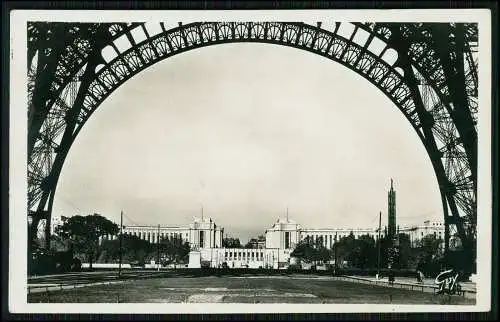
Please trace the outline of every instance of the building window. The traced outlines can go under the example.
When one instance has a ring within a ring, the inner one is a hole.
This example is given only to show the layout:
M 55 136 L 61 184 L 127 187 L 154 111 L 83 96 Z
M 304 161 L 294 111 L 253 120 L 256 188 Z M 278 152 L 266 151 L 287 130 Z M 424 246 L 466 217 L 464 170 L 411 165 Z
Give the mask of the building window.
M 285 249 L 291 248 L 290 247 L 290 232 L 285 232 Z
M 201 248 L 205 247 L 204 246 L 204 231 L 200 231 L 199 240 L 200 242 L 199 243 Z

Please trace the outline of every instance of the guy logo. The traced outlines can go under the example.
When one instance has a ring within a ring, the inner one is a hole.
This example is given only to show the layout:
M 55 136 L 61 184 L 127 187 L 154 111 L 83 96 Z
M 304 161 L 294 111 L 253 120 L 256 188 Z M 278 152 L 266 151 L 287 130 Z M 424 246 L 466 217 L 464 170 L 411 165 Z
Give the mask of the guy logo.
M 457 281 L 458 279 L 459 274 L 457 273 L 452 269 L 441 272 L 435 279 L 435 283 L 439 285 L 438 293 L 442 294 L 443 293 L 454 294 L 458 292 L 456 291 L 460 291 L 460 286 Z

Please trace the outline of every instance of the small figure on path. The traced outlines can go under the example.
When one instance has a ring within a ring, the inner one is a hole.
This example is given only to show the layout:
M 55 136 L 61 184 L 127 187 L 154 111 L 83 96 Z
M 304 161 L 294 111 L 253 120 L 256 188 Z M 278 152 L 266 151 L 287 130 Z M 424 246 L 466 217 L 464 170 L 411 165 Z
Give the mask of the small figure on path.
M 423 273 L 419 270 L 417 270 L 417 282 L 419 283 L 423 283 L 423 277 L 424 279 Z
M 395 280 L 395 275 L 392 269 L 391 271 L 390 269 L 388 279 L 389 280 L 389 284 L 392 285 L 393 285 L 393 284 Z

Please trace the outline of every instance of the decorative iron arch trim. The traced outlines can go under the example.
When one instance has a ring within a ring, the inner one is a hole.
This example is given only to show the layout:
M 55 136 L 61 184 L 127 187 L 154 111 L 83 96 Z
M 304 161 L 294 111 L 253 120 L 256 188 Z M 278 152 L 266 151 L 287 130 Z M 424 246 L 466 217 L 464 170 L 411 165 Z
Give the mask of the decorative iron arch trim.
M 172 43 L 172 34 L 181 38 L 180 31 L 186 29 L 207 26 L 202 32 L 212 28 L 213 23 L 193 23 L 180 26 L 158 34 L 139 43 L 116 56 L 96 73 L 95 80 L 89 87 L 87 98 L 91 95 L 94 86 L 100 95 L 87 101 L 87 106 L 83 106 L 82 113 L 79 117 L 76 134 L 90 116 L 107 97 L 122 84 L 140 72 L 165 59 L 190 50 L 221 44 L 242 42 L 247 43 L 265 43 L 290 47 L 304 50 L 324 57 L 339 63 L 345 67 L 354 71 L 374 85 L 380 90 L 400 109 L 417 133 L 421 140 L 425 140 L 420 129 L 421 122 L 415 111 L 415 106 L 408 87 L 404 81 L 404 77 L 392 66 L 378 56 L 367 50 L 362 51 L 363 47 L 341 36 L 319 28 L 301 23 L 279 23 L 265 22 L 263 28 L 276 25 L 281 28 L 285 40 L 259 38 L 250 33 L 242 35 L 229 33 L 225 35 L 209 39 L 199 39 L 195 42 L 190 43 L 180 42 L 175 43 L 174 50 L 163 52 L 161 56 L 150 60 L 141 66 L 129 63 L 127 67 L 133 70 L 131 74 L 116 73 L 116 69 L 126 60 L 135 58 L 137 50 L 143 51 L 164 39 Z M 334 43 L 330 48 L 326 48 L 326 44 L 322 47 L 318 47 L 316 43 L 311 44 L 315 34 L 317 39 L 325 36 Z M 302 35 L 297 31 L 300 26 L 303 32 L 309 31 L 312 36 L 310 42 L 311 46 L 304 42 Z M 221 26 L 230 28 L 231 23 L 214 23 Z M 364 60 L 370 61 L 364 70 L 362 64 Z M 102 90 L 102 83 L 106 84 L 110 88 Z M 295 35 L 287 34 L 287 31 L 295 31 Z M 349 56 L 348 52 L 356 52 L 355 56 Z M 337 39 L 337 47 L 333 46 Z M 405 95 L 400 94 L 403 90 Z M 116 75 L 121 79 L 116 79 Z
M 111 60 L 96 74 L 96 80 L 106 72 L 107 76 L 114 75 L 115 80 L 109 84 L 110 88 L 104 95 L 97 100 L 91 100 L 90 105 L 85 107 L 87 111 L 75 131 L 75 135 L 101 102 L 116 88 L 142 70 L 166 58 L 189 50 L 217 44 L 240 42 L 253 42 L 277 44 L 305 50 L 322 56 L 337 62 L 356 72 L 380 89 L 403 113 L 417 133 L 431 158 L 438 158 L 433 154 L 436 150 L 424 135 L 421 127 L 421 123 L 417 115 L 411 92 L 405 83 L 404 78 L 396 69 L 396 59 L 392 66 L 382 59 L 384 53 L 390 45 L 386 44 L 383 51 L 377 56 L 367 49 L 368 45 L 362 46 L 353 42 L 354 32 L 350 39 L 315 27 L 298 23 L 271 23 L 265 23 L 261 29 L 266 30 L 277 25 L 279 30 L 274 30 L 275 36 L 271 39 L 262 38 L 251 33 L 254 27 L 249 22 L 247 32 L 242 35 L 235 34 L 235 23 L 222 23 L 221 27 L 226 28 L 226 33 L 217 32 L 217 23 L 209 23 L 208 29 L 215 31 L 208 40 L 201 38 L 189 43 L 181 39 L 179 34 L 176 42 L 170 35 L 196 25 L 198 35 L 203 34 L 206 30 L 200 31 L 200 26 L 204 23 L 194 23 L 171 29 L 141 42 L 137 46 L 154 48 L 156 41 L 164 37 L 169 44 L 169 49 L 164 52 L 163 56 L 152 59 L 142 66 L 135 66 L 134 69 L 138 68 L 134 73 L 117 76 L 116 68 L 123 56 L 136 55 L 137 48 L 131 48 L 119 54 Z M 323 33 L 328 41 L 328 48 L 316 46 L 312 39 L 324 38 Z M 308 31 L 310 46 L 303 40 L 308 38 L 298 31 Z M 407 93 L 403 96 L 398 98 L 393 95 L 402 89 Z M 467 203 L 461 202 L 459 204 L 461 209 L 469 208 Z M 372 61 L 367 64 L 366 69 L 362 69 L 364 60 Z M 457 184 L 447 179 L 446 185 Z M 348 52 L 356 52 L 351 56 Z M 461 201 L 460 195 L 456 200 Z M 439 170 L 435 169 L 437 176 Z M 430 160 L 436 165 L 435 160 Z M 388 86 L 391 80 L 393 84 Z M 443 183 L 439 189 L 443 189 Z M 465 211 L 468 215 L 471 211 Z M 452 193 L 449 189 L 447 194 Z
M 150 37 L 144 23 L 128 24 L 101 24 L 98 31 L 108 35 L 104 41 L 95 41 L 88 43 L 92 49 L 86 46 L 83 53 L 79 51 L 76 41 L 76 49 L 70 46 L 80 59 L 70 66 L 64 66 L 64 75 L 59 75 L 55 92 L 57 97 L 51 104 L 55 104 L 67 86 L 73 82 L 76 75 L 92 67 L 92 81 L 79 89 L 83 96 L 81 103 L 70 106 L 61 128 L 70 136 L 65 145 L 55 142 L 44 143 L 41 136 L 39 142 L 53 152 L 47 152 L 51 169 L 47 177 L 34 172 L 28 179 L 40 188 L 50 175 L 53 186 L 44 190 L 51 210 L 55 190 L 62 165 L 69 149 L 83 126 L 100 104 L 118 87 L 133 76 L 152 65 L 164 59 L 189 50 L 218 44 L 244 42 L 268 43 L 302 49 L 335 61 L 356 72 L 376 86 L 400 109 L 417 133 L 424 145 L 433 164 L 443 197 L 443 183 L 451 182 L 454 190 L 464 187 L 468 191 L 470 182 L 451 171 L 453 167 L 445 167 L 450 158 L 447 154 L 447 140 L 451 138 L 460 147 L 455 134 L 456 128 L 442 102 L 426 112 L 432 112 L 444 119 L 440 125 L 434 118 L 430 125 L 425 117 L 420 118 L 414 95 L 421 95 L 408 87 L 404 73 L 399 72 L 397 61 L 390 64 L 383 59 L 385 52 L 390 48 L 395 48 L 388 41 L 387 35 L 381 38 L 376 30 L 367 31 L 370 38 L 361 44 L 354 41 L 356 30 L 347 38 L 337 33 L 341 24 L 336 22 L 333 31 L 310 25 L 298 22 L 195 22 L 166 30 L 161 22 L 162 31 Z M 115 40 L 124 37 L 130 38 L 135 28 L 142 28 L 147 38 L 141 42 L 132 41 L 128 49 L 122 52 L 115 46 Z M 447 203 L 459 202 L 475 209 L 475 197 L 469 198 L 466 194 L 457 196 L 448 190 L 446 194 Z M 436 86 L 434 78 L 428 76 L 424 67 L 412 61 L 412 67 L 424 78 L 429 79 L 430 86 Z M 383 42 L 385 46 L 378 55 L 370 51 L 369 44 L 375 37 Z M 101 54 L 108 45 L 112 46 L 117 55 L 107 62 Z M 100 70 L 95 72 L 96 65 L 87 65 L 90 58 L 105 62 Z M 439 149 L 438 154 L 434 139 L 441 136 L 444 146 Z M 464 162 L 460 171 L 470 169 L 470 165 Z M 444 165 L 446 171 L 438 170 L 435 164 Z M 441 92 L 436 89 L 435 94 L 442 100 Z M 457 156 L 451 156 L 456 161 L 464 158 Z M 59 168 L 53 169 L 54 162 L 59 163 Z M 459 181 L 453 182 L 449 180 L 458 177 Z M 74 121 L 70 115 L 79 116 Z M 116 25 L 115 32 L 110 30 Z M 355 28 L 361 27 L 355 24 Z

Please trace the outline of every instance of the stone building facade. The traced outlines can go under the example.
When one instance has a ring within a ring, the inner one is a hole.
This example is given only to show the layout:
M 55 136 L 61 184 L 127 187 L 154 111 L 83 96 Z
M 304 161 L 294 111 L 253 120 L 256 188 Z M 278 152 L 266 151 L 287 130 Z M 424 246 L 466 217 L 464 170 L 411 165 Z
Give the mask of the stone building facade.
M 252 268 L 277 268 L 284 267 L 290 263 L 291 254 L 300 241 L 309 237 L 314 242 L 320 242 L 328 249 L 333 249 L 336 241 L 348 236 L 352 233 L 356 239 L 363 235 L 368 235 L 376 240 L 378 239 L 378 228 L 304 228 L 293 220 L 288 218 L 279 218 L 265 233 L 264 238 L 259 238 L 255 248 L 223 248 L 224 228 L 217 226 L 213 218 L 194 218 L 192 223 L 186 227 L 166 226 L 125 226 L 122 233 L 136 236 L 152 243 L 157 243 L 159 238 L 180 239 L 190 244 L 193 251 L 198 251 L 200 255 L 200 261 L 206 265 L 213 267 L 221 267 L 225 262 L 229 268 L 247 267 Z M 439 238 L 444 239 L 444 224 L 440 222 L 425 221 L 423 224 L 398 228 L 399 233 L 409 234 L 413 248 L 426 235 L 432 234 Z M 100 239 L 118 239 L 114 236 L 105 236 Z M 54 221 L 54 227 L 63 222 L 61 219 Z M 382 229 L 381 236 L 386 235 L 386 229 Z

